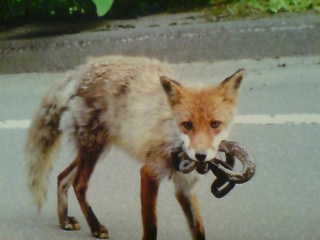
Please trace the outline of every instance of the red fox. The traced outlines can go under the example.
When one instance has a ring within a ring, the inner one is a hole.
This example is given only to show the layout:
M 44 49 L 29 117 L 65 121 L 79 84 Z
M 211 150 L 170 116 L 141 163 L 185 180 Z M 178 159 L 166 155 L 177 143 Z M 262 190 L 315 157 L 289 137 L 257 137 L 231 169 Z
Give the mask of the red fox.
M 171 154 L 174 149 L 181 146 L 191 160 L 198 161 L 208 161 L 215 157 L 220 142 L 227 137 L 232 120 L 244 70 L 241 69 L 217 85 L 201 88 L 184 86 L 172 79 L 176 79 L 167 65 L 154 59 L 117 56 L 108 56 L 90 60 L 63 79 L 54 83 L 42 100 L 41 104 L 34 116 L 28 131 L 25 147 L 25 168 L 27 175 L 27 184 L 39 209 L 45 197 L 47 177 L 51 168 L 53 152 L 58 149 L 60 136 L 64 133 L 70 137 L 77 150 L 76 158 L 58 177 L 58 216 L 61 227 L 66 230 L 78 230 L 80 226 L 75 218 L 68 215 L 68 188 L 72 185 L 81 208 L 91 230 L 92 235 L 97 238 L 110 238 L 109 232 L 98 220 L 86 199 L 86 194 L 90 177 L 100 156 L 112 146 L 122 149 L 143 164 L 141 171 L 141 208 L 144 240 L 156 239 L 157 229 L 156 202 L 160 181 L 167 176 L 174 181 L 176 197 L 186 217 L 193 240 L 205 239 L 205 233 L 194 189 L 198 177 L 196 173 L 184 174 L 176 170 L 172 161 Z

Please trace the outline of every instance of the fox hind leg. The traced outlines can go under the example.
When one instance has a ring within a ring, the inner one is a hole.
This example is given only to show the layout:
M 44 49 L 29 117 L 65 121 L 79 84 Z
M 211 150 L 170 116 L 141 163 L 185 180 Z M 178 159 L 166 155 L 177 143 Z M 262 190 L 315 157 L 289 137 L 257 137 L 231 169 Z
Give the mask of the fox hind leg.
M 76 219 L 73 217 L 68 216 L 68 191 L 70 186 L 71 186 L 75 173 L 78 162 L 76 158 L 64 171 L 59 174 L 58 179 L 58 189 L 57 193 L 58 205 L 58 212 L 59 222 L 62 228 L 66 230 L 79 230 L 80 226 Z
M 108 230 L 102 225 L 100 223 L 93 211 L 86 198 L 86 194 L 90 177 L 94 169 L 96 163 L 99 158 L 101 151 L 96 149 L 94 151 L 90 151 L 82 147 L 79 152 L 77 169 L 74 178 L 73 182 L 73 186 L 74 190 L 82 211 L 86 219 L 91 230 L 93 236 L 97 238 L 109 238 L 110 236 Z

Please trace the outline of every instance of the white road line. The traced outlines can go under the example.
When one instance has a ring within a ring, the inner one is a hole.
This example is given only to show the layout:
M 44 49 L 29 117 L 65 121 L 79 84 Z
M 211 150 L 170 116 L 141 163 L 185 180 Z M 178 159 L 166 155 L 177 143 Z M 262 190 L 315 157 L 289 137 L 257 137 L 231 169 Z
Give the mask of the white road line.
M 28 128 L 30 124 L 30 120 L 26 119 L 22 120 L 10 120 L 0 121 L 0 130 L 3 129 L 24 129 Z
M 320 124 L 320 114 L 277 114 L 273 115 L 261 114 L 249 114 L 247 115 L 240 115 L 236 116 L 235 121 L 236 124 L 273 124 L 277 125 L 286 124 Z
M 297 125 L 304 124 L 320 124 L 320 114 L 278 114 L 274 115 L 260 114 L 248 114 L 246 115 L 237 115 L 235 119 L 235 124 L 241 124 L 264 125 L 276 125 L 293 124 Z M 8 120 L 0 121 L 0 129 L 27 129 L 30 124 L 30 119 L 23 119 L 21 120 Z

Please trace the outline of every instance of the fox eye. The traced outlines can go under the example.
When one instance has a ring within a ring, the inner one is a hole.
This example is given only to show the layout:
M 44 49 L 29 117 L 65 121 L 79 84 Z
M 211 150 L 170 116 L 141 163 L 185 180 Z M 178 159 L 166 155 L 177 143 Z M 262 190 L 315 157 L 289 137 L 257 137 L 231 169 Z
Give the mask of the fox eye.
M 183 127 L 188 130 L 191 130 L 193 127 L 193 125 L 191 121 L 186 121 L 182 122 Z
M 221 124 L 221 122 L 219 121 L 213 121 L 210 123 L 210 127 L 214 129 L 219 128 L 219 127 Z

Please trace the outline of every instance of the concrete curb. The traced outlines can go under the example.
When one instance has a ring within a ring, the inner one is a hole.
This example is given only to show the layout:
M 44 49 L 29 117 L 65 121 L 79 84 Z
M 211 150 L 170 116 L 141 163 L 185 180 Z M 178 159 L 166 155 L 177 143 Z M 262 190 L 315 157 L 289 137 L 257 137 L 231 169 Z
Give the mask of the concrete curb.
M 85 32 L 76 34 L 42 38 L 11 40 L 0 40 L 0 73 L 39 72 L 50 72 L 63 71 L 73 68 L 83 62 L 89 56 L 99 56 L 107 54 L 141 55 L 158 58 L 172 62 L 210 61 L 231 59 L 277 57 L 300 55 L 320 55 L 320 16 L 313 14 L 305 15 L 291 15 L 284 17 L 269 18 L 257 20 L 245 20 L 222 22 L 207 22 L 202 19 L 184 24 L 170 25 L 170 21 L 167 16 L 157 16 L 158 19 L 144 18 L 144 22 L 161 22 L 153 27 L 140 24 L 137 28 L 94 32 Z

